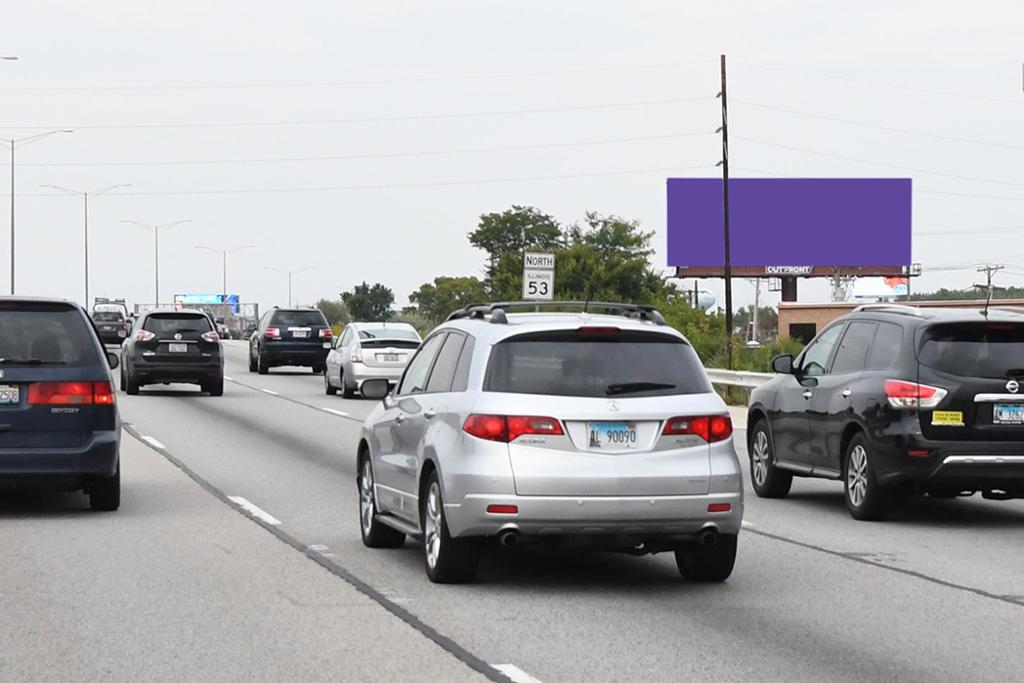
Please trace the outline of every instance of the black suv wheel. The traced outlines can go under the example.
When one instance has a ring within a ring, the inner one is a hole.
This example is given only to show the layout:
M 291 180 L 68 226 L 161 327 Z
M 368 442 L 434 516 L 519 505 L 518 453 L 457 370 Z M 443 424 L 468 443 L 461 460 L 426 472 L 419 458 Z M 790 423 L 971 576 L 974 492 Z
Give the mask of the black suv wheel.
M 890 493 L 880 486 L 875 478 L 874 469 L 867 440 L 862 434 L 857 434 L 850 442 L 845 455 L 843 476 L 846 505 L 852 517 L 859 520 L 871 521 L 884 519 L 891 507 Z
M 780 469 L 775 466 L 775 455 L 768 428 L 767 422 L 761 418 L 755 425 L 750 438 L 750 470 L 751 484 L 757 496 L 765 498 L 784 498 L 790 490 L 793 477 L 791 473 Z

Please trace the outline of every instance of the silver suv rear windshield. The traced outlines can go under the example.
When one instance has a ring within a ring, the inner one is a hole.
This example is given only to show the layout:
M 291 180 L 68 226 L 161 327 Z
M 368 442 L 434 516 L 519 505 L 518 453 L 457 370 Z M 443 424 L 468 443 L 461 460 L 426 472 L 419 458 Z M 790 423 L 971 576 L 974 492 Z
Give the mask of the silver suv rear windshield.
M 1016 323 L 991 322 L 936 325 L 928 330 L 919 353 L 919 360 L 921 364 L 948 374 L 973 377 L 1005 379 L 1010 376 L 1024 375 L 1024 325 Z
M 24 366 L 28 365 L 81 367 L 100 364 L 100 360 L 92 331 L 83 318 L 75 309 L 63 304 L 33 303 L 12 303 L 0 305 L 0 366 Z
M 674 336 L 643 331 L 621 331 L 604 334 L 567 330 L 515 336 L 496 344 L 492 350 L 484 386 L 484 391 L 579 397 L 636 397 L 707 393 L 712 391 L 699 359 L 689 344 Z

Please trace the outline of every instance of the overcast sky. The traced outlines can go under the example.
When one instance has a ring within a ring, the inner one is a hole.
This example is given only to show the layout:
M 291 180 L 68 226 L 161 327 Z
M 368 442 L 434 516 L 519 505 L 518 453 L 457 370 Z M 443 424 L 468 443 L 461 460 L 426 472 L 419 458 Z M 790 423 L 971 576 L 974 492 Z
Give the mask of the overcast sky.
M 1024 283 L 1024 120 L 1024 3 L 1009 1 L 946 5 L 933 2 L 643 2 L 547 1 L 272 2 L 252 1 L 155 2 L 22 0 L 5 4 L 0 55 L 17 55 L 18 62 L 0 62 L 0 136 L 17 138 L 53 127 L 74 127 L 74 134 L 53 136 L 19 150 L 17 176 L 18 293 L 83 298 L 81 201 L 38 188 L 43 183 L 85 189 L 130 182 L 132 188 L 91 201 L 92 294 L 148 303 L 153 297 L 153 236 L 121 219 L 157 223 L 193 219 L 161 234 L 161 294 L 220 290 L 220 257 L 193 247 L 257 245 L 229 260 L 228 288 L 264 305 L 284 304 L 287 277 L 265 268 L 315 268 L 294 278 L 295 298 L 307 304 L 364 280 L 390 285 L 400 304 L 421 284 L 439 275 L 480 275 L 484 257 L 465 240 L 481 213 L 532 204 L 570 224 L 590 209 L 637 219 L 657 233 L 655 265 L 665 267 L 665 177 L 717 175 L 718 54 L 729 54 L 732 156 L 736 176 L 761 172 L 805 176 L 913 177 L 914 181 L 914 258 L 927 269 L 916 290 L 975 283 L 973 264 L 987 261 L 1016 264 L 996 281 Z M 0 281 L 7 285 L 6 195 L 0 203 Z M 885 130 L 772 109 L 754 104 L 910 131 Z M 824 301 L 826 287 L 801 283 L 803 295 Z M 738 303 L 750 302 L 752 286 L 737 284 Z M 10 180 L 0 151 L 0 184 Z

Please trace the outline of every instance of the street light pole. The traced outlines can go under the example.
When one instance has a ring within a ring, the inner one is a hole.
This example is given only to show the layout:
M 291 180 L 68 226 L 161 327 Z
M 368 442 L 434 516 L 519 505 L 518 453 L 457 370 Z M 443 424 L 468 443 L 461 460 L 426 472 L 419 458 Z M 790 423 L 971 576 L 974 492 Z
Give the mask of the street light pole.
M 216 253 L 222 254 L 222 293 L 226 299 L 228 292 L 226 282 L 227 256 L 230 253 L 236 253 L 250 248 L 254 248 L 256 245 L 244 245 L 228 249 L 220 249 L 202 245 L 195 245 L 195 249 L 201 249 Z
M 293 305 L 292 300 L 292 279 L 293 275 L 312 270 L 314 267 L 307 267 L 291 270 L 286 270 L 270 267 L 266 267 L 266 270 L 274 271 L 279 273 L 286 274 L 288 278 L 288 306 L 290 307 Z
M 59 129 L 18 139 L 13 138 L 0 140 L 0 144 L 6 146 L 10 152 L 10 182 L 11 186 L 10 195 L 10 239 L 11 243 L 10 258 L 11 262 L 10 271 L 10 294 L 15 295 L 15 155 L 17 148 L 58 133 L 73 133 L 71 129 Z
M 193 222 L 190 218 L 164 224 L 149 224 L 131 220 L 123 220 L 120 222 L 130 224 L 145 228 L 153 232 L 154 236 L 154 254 L 155 300 L 154 304 L 159 308 L 159 232 L 161 228 L 168 228 L 182 224 Z
M 90 195 L 95 196 L 107 193 L 117 189 L 131 187 L 131 184 L 119 184 L 89 191 L 82 191 L 54 185 L 42 185 L 41 188 L 54 189 L 69 195 L 83 198 L 84 220 L 84 297 L 83 305 L 89 307 L 89 199 Z

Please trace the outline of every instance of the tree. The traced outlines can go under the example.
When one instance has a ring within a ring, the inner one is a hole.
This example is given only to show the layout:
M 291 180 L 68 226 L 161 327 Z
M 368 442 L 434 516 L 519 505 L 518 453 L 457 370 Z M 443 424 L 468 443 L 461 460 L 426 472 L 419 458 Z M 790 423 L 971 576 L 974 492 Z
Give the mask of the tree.
M 316 307 L 323 312 L 325 317 L 330 325 L 346 325 L 350 320 L 350 316 L 345 304 L 339 300 L 322 299 L 317 302 Z
M 365 282 L 354 287 L 352 291 L 342 293 L 341 298 L 353 321 L 382 321 L 389 320 L 392 315 L 391 306 L 394 302 L 394 293 L 382 284 L 376 283 L 372 287 Z
M 468 234 L 470 244 L 486 252 L 488 261 L 486 284 L 490 286 L 498 263 L 504 255 L 512 253 L 520 254 L 525 250 L 535 249 L 542 251 L 550 251 L 560 245 L 562 240 L 562 228 L 553 217 L 540 211 L 536 208 L 513 205 L 511 209 L 498 213 L 481 214 L 477 229 Z
M 485 284 L 476 277 L 452 277 L 440 276 L 431 283 L 426 283 L 410 295 L 410 302 L 415 304 L 420 315 L 434 323 L 444 320 L 451 312 L 468 304 L 485 302 L 488 298 Z

